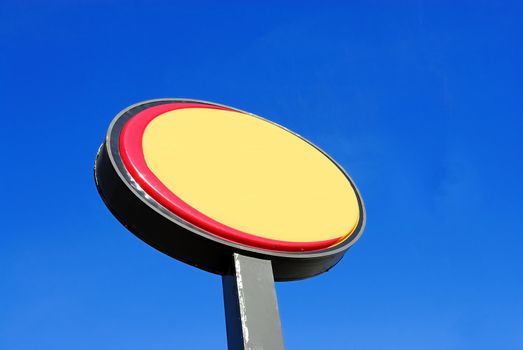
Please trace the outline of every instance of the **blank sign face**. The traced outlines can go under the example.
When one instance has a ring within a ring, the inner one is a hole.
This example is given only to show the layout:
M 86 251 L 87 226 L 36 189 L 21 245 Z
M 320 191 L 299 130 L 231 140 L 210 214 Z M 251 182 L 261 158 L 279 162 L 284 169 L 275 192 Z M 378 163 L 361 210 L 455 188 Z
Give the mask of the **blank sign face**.
M 194 103 L 173 103 L 150 107 L 134 115 L 123 127 L 119 142 L 121 156 L 125 166 L 140 187 L 160 204 L 184 220 L 222 239 L 261 249 L 292 252 L 322 250 L 339 244 L 354 232 L 361 216 L 356 192 L 346 174 L 327 156 L 308 142 L 284 128 L 256 116 L 219 106 Z

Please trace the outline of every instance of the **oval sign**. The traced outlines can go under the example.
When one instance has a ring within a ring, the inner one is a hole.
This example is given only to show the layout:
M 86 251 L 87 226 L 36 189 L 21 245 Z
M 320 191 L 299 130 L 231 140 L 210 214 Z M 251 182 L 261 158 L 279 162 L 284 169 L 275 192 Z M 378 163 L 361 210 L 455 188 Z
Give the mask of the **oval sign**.
M 263 118 L 232 108 L 208 102 L 189 100 L 165 99 L 140 103 L 125 110 L 114 119 L 98 155 L 95 170 L 98 189 L 108 206 L 124 225 L 149 244 L 178 259 L 207 270 L 223 274 L 229 269 L 232 252 L 240 252 L 272 260 L 276 281 L 308 277 L 325 271 L 338 261 L 363 230 L 364 210 L 359 193 L 348 175 L 329 157 L 313 144 L 284 128 Z

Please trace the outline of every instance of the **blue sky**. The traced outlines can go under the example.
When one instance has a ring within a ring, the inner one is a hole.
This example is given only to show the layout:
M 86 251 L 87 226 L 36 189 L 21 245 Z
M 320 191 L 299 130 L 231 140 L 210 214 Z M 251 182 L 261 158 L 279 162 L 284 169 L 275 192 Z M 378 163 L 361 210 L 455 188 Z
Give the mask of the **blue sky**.
M 2 106 L 1 151 L 4 200 L 0 202 L 0 349 L 225 349 L 226 341 L 220 277 L 197 270 L 162 255 L 127 232 L 110 214 L 97 194 L 92 177 L 93 160 L 111 119 L 123 108 L 139 101 L 162 97 L 184 97 L 214 101 L 259 114 L 292 129 L 319 145 L 347 169 L 361 190 L 369 218 L 364 235 L 332 271 L 317 278 L 277 285 L 285 341 L 288 349 L 523 349 L 523 184 L 523 47 L 521 43 L 522 4 L 515 2 L 405 2 L 401 5 L 375 1 L 266 4 L 134 1 L 63 1 L 3 1 L 0 5 L 0 101 Z

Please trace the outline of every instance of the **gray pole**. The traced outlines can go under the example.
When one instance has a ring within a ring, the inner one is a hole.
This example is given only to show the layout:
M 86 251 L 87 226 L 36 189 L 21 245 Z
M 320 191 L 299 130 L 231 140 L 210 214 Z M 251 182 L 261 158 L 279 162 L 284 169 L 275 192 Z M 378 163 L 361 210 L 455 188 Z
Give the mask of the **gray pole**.
M 233 258 L 233 267 L 232 275 L 225 275 L 222 278 L 226 321 L 228 350 L 283 350 L 284 346 L 273 275 L 271 261 L 246 256 L 234 253 Z

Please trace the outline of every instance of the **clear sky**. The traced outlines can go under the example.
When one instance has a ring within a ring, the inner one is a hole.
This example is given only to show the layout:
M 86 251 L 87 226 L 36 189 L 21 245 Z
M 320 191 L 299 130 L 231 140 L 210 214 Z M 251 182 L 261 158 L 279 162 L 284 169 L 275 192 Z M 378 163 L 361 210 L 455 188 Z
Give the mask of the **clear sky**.
M 237 107 L 271 119 L 303 135 L 331 154 L 353 176 L 366 204 L 368 218 L 366 232 L 336 268 L 318 278 L 276 285 L 287 349 L 435 349 L 523 349 L 523 86 L 522 3 L 497 1 L 439 2 L 408 1 L 394 6 L 387 1 L 330 2 L 251 5 L 227 3 L 132 1 L 1 1 L 0 28 L 1 177 L 3 197 L 0 206 L 0 350 L 53 349 L 226 349 L 226 340 L 220 277 L 190 267 L 159 253 L 130 234 L 111 215 L 97 194 L 92 175 L 93 160 L 111 119 L 122 109 L 139 101 L 163 97 L 183 97 L 207 100 Z

